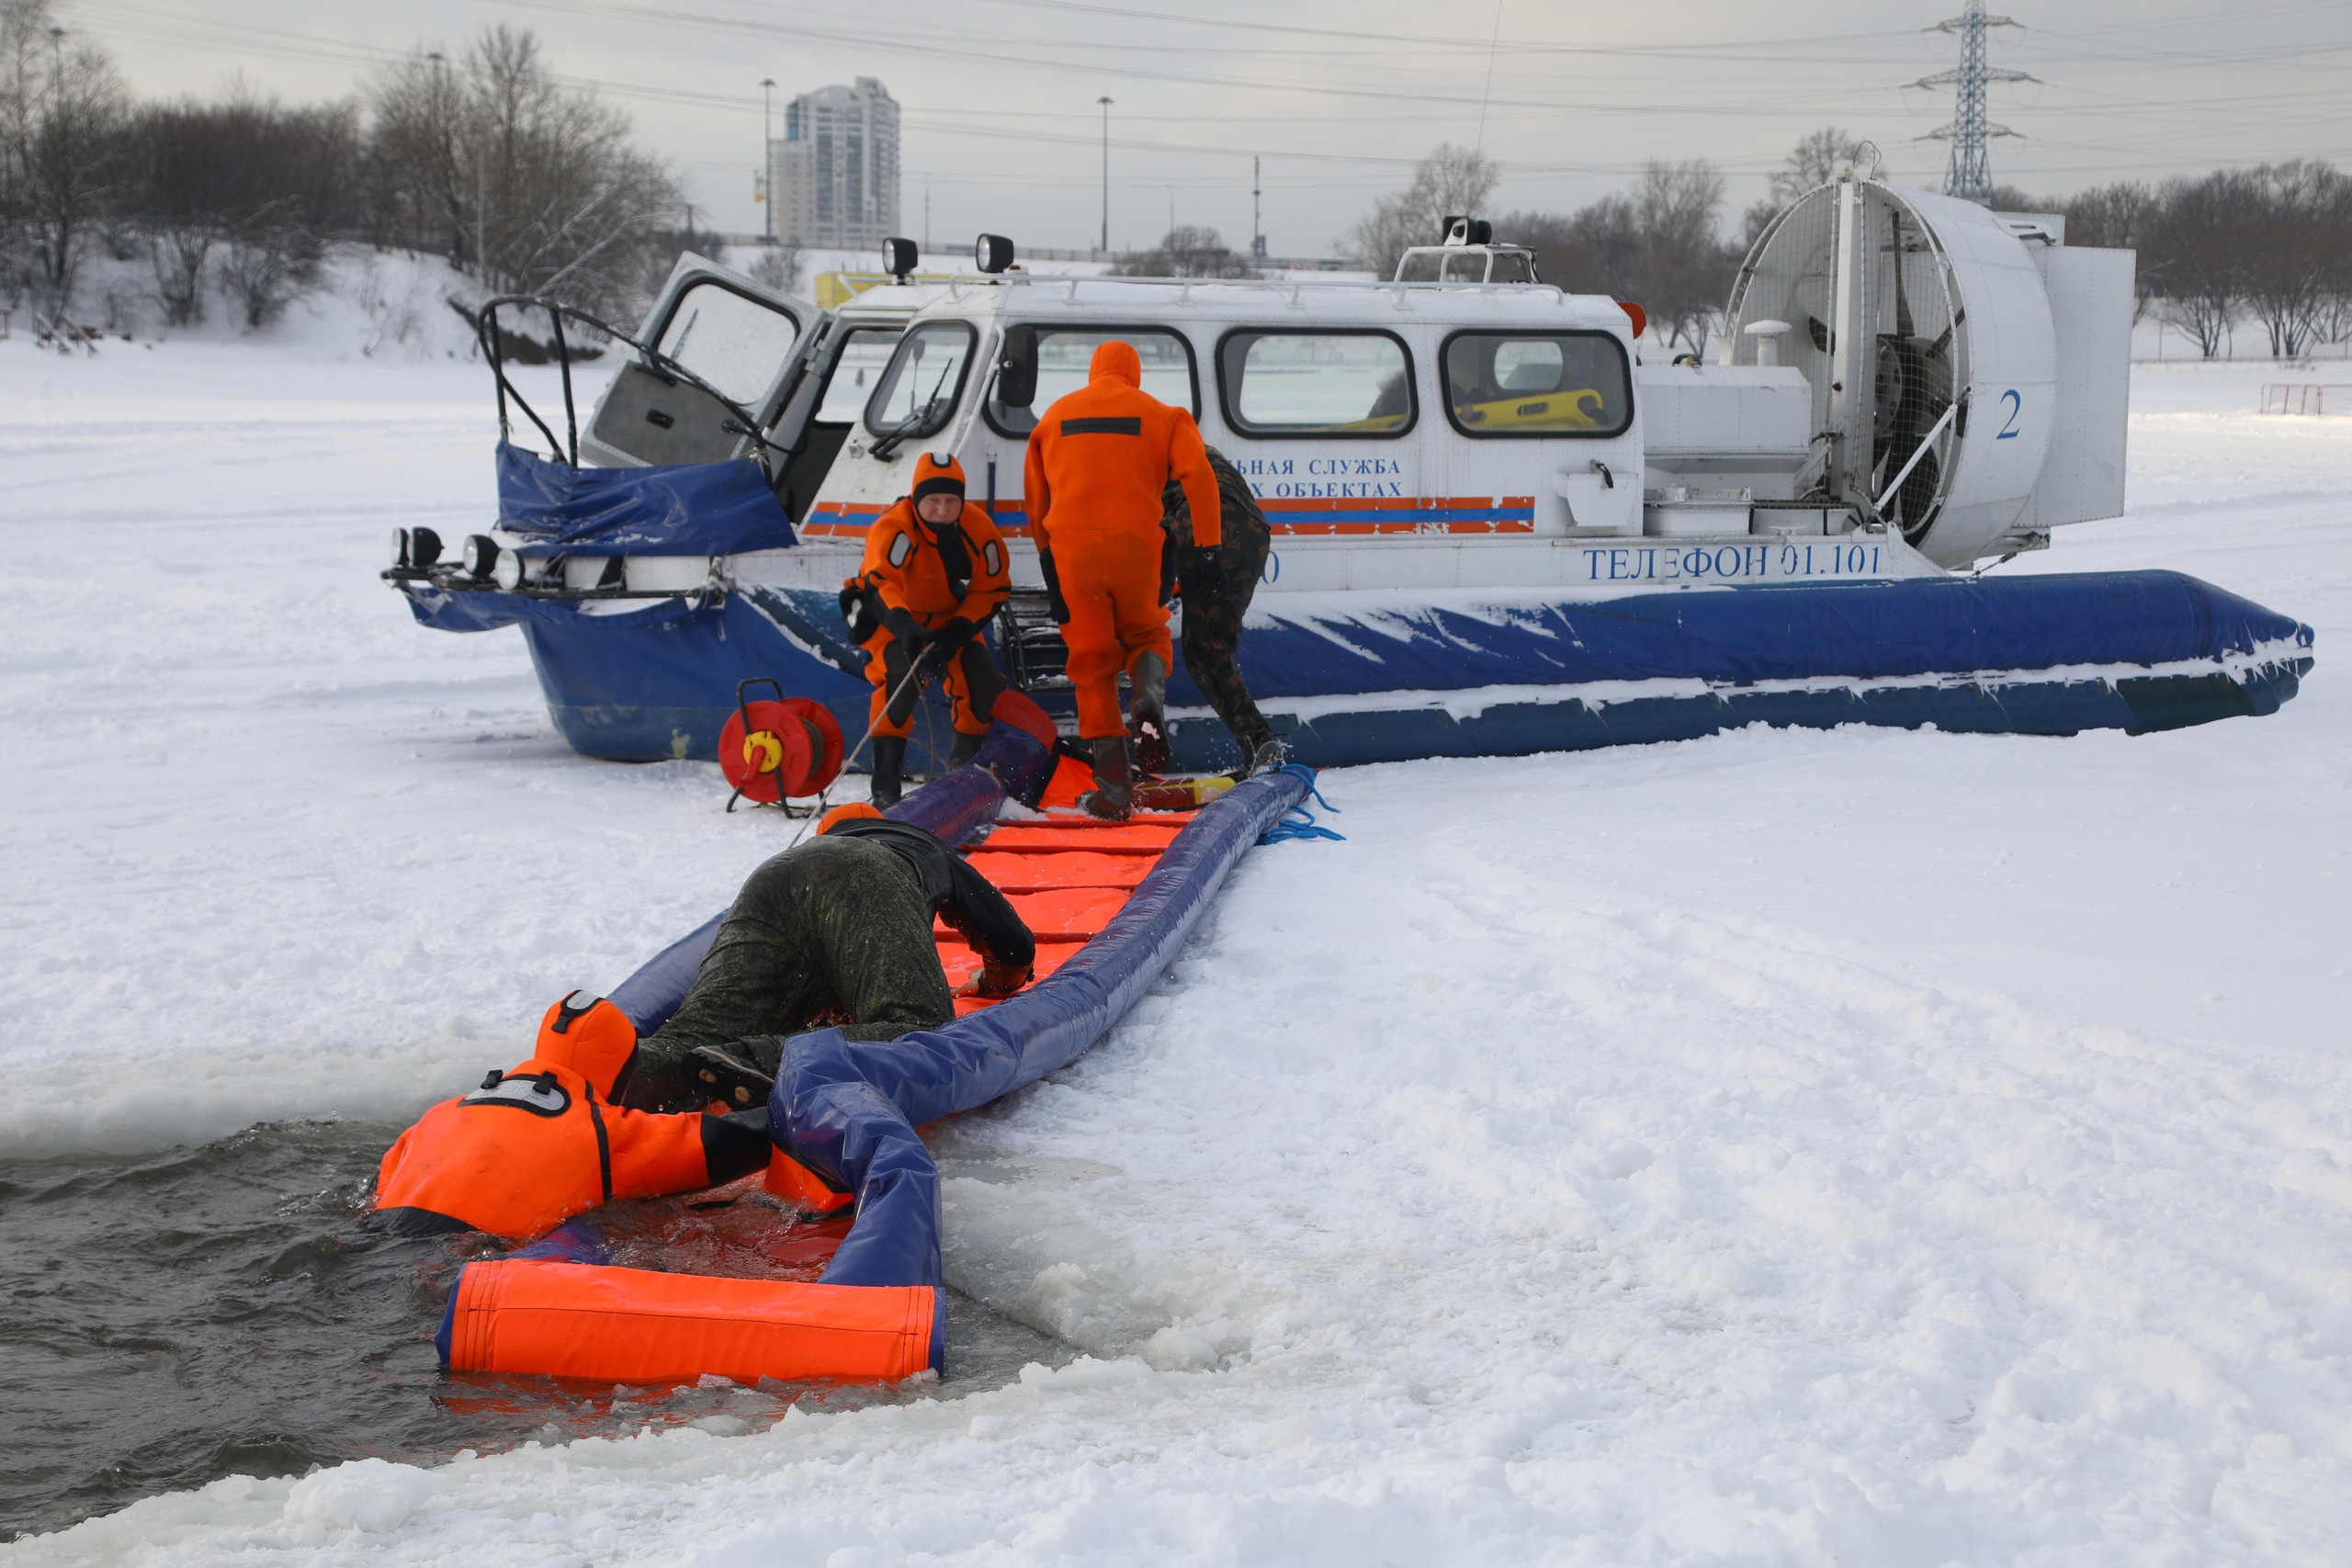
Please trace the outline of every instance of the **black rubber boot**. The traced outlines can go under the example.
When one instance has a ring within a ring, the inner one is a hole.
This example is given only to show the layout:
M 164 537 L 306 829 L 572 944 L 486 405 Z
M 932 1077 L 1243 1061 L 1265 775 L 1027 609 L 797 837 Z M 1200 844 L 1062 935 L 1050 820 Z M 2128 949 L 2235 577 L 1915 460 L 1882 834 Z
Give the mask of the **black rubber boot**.
M 958 731 L 947 760 L 947 766 L 951 770 L 969 762 L 978 752 L 986 739 L 986 734 L 974 735 Z
M 1132 781 L 1125 736 L 1092 739 L 1091 742 L 1096 788 L 1080 796 L 1079 805 L 1090 814 L 1102 819 L 1124 820 L 1130 817 L 1132 807 Z
M 742 1055 L 740 1044 L 697 1046 L 687 1054 L 687 1074 L 707 1092 L 710 1098 L 740 1110 L 766 1104 L 774 1089 L 774 1077 Z
M 1156 653 L 1146 652 L 1137 656 L 1131 666 L 1130 728 L 1135 739 L 1135 762 L 1137 770 L 1147 774 L 1163 774 L 1173 759 L 1165 719 L 1166 668 Z
M 886 809 L 898 804 L 901 798 L 903 768 L 908 743 L 906 738 L 876 736 L 871 740 L 871 801 L 877 807 Z

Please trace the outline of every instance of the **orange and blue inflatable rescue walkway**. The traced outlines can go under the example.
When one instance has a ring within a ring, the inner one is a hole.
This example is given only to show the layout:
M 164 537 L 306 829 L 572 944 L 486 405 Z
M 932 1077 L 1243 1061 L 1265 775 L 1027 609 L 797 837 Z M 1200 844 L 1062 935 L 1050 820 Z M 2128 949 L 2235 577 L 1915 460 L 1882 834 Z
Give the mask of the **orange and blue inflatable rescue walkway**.
M 699 1227 L 738 1214 L 742 1278 L 610 1266 L 601 1213 L 573 1221 L 532 1247 L 463 1269 L 436 1342 L 449 1370 L 545 1374 L 614 1382 L 658 1382 L 713 1373 L 735 1379 L 889 1381 L 939 1367 L 944 1355 L 939 1176 L 920 1130 L 991 1101 L 1068 1064 L 1104 1033 L 1164 971 L 1236 861 L 1302 798 L 1309 779 L 1303 768 L 1239 784 L 1193 814 L 1145 814 L 1113 824 L 1066 808 L 1000 822 L 1005 796 L 1040 800 L 1053 762 L 1051 725 L 1022 710 L 1032 728 L 1000 721 L 972 766 L 943 775 L 888 813 L 958 843 L 988 830 L 969 861 L 1016 905 L 1038 939 L 1037 979 L 1006 998 L 958 998 L 956 1020 L 933 1030 L 852 1045 L 834 1029 L 797 1036 L 787 1045 L 766 1112 L 774 1151 L 763 1173 L 695 1197 L 690 1214 Z M 614 994 L 650 1030 L 674 1010 L 708 937 L 661 954 Z M 955 931 L 934 928 L 943 970 L 957 982 L 979 963 Z M 697 1243 L 698 1269 L 714 1254 Z

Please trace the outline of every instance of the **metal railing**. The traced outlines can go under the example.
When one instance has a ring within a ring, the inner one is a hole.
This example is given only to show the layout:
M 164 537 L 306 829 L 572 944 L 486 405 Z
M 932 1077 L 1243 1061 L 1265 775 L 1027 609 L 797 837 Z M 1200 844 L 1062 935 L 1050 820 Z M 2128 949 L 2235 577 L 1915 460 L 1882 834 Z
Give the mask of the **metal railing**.
M 2352 412 L 2352 384 L 2270 383 L 2262 385 L 2260 412 L 2265 414 L 2322 415 L 2326 413 L 2327 394 L 2335 392 L 2339 412 Z

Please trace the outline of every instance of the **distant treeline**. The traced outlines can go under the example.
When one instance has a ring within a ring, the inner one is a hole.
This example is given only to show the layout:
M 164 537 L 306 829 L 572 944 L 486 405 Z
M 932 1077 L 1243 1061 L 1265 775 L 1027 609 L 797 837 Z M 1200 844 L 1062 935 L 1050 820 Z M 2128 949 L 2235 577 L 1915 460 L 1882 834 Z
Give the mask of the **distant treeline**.
M 2128 182 L 2098 187 L 2060 202 L 2033 203 L 2018 192 L 2000 192 L 1996 206 L 2065 214 L 2069 243 L 2133 248 L 2138 252 L 2138 306 L 2193 337 L 2208 359 L 2222 353 L 2242 321 L 2264 331 L 2271 355 L 2295 358 L 2323 345 L 2352 340 L 2352 179 L 2324 161 L 2298 161 L 2174 178 L 2155 186 Z
M 2298 161 L 2145 184 L 2128 182 L 2097 187 L 2068 197 L 2037 197 L 2007 186 L 1995 191 L 1996 210 L 2064 214 L 2068 243 L 2136 250 L 2139 317 L 2154 312 L 2194 339 L 2208 358 L 2222 354 L 2240 323 L 2260 328 L 2273 355 L 2290 357 L 2352 338 L 2352 179 L 2324 162 Z M 1700 347 L 1748 248 L 1776 213 L 1802 194 L 1834 178 L 1840 163 L 1865 152 L 1865 144 L 1838 129 L 1825 129 L 1804 138 L 1772 176 L 1770 195 L 1744 213 L 1738 243 L 1723 239 L 1724 181 L 1705 161 L 1648 164 L 1631 188 L 1569 213 L 1519 211 L 1493 216 L 1496 238 L 1534 248 L 1541 276 L 1571 290 L 1638 300 L 1668 340 Z M 1380 201 L 1343 243 L 1380 276 L 1390 276 L 1405 246 L 1436 243 L 1446 214 L 1484 214 L 1502 171 L 1494 159 L 1443 144 L 1419 165 L 1409 186 Z
M 109 326 L 150 310 L 169 326 L 193 323 L 223 299 L 246 327 L 265 326 L 317 281 L 326 245 L 341 239 L 437 254 L 492 289 L 555 292 L 594 310 L 630 314 L 693 232 L 691 212 L 667 167 L 634 145 L 628 116 L 553 79 L 532 33 L 492 27 L 457 58 L 423 51 L 379 70 L 353 99 L 298 107 L 239 88 L 214 101 L 135 102 L 101 49 L 58 26 L 47 0 L 0 0 L 0 310 L 29 305 L 48 321 L 97 308 Z M 2298 161 L 2148 184 L 2111 184 L 2060 199 L 1997 190 L 1996 209 L 2064 213 L 2070 243 L 2136 249 L 2141 314 L 2155 313 L 2217 356 L 2241 323 L 2259 327 L 2275 356 L 2352 339 L 2352 180 L 2324 162 Z M 1724 178 L 1705 161 L 1647 164 L 1633 186 L 1571 212 L 1520 211 L 1494 215 L 1496 237 L 1532 246 L 1547 282 L 1641 302 L 1669 341 L 1701 347 L 1748 244 L 1785 203 L 1828 179 L 1866 144 L 1834 128 L 1804 137 L 1771 178 L 1771 196 L 1743 214 L 1739 243 L 1725 243 Z M 1342 243 L 1383 277 L 1407 245 L 1437 243 L 1445 214 L 1486 215 L 1502 168 L 1479 152 L 1442 144 L 1404 189 L 1380 200 Z M 1116 270 L 1162 276 L 1246 276 L 1251 265 L 1209 229 L 1179 228 Z M 763 276 L 787 288 L 797 279 L 797 255 L 762 255 Z M 112 258 L 103 299 L 87 298 L 86 276 L 94 257 Z
M 103 308 L 111 316 L 150 306 L 167 325 L 189 325 L 223 298 L 246 327 L 265 326 L 316 282 L 327 243 L 345 239 L 435 253 L 496 290 L 558 292 L 591 309 L 628 310 L 676 250 L 676 228 L 691 220 L 678 184 L 661 162 L 633 146 L 628 118 L 588 95 L 557 85 L 531 33 L 491 28 L 458 59 L 423 51 L 379 71 L 355 99 L 295 107 L 237 87 L 217 101 L 135 102 L 98 47 L 56 28 L 47 0 L 0 0 L 0 310 L 27 305 L 50 321 L 97 305 L 83 289 L 94 257 L 142 265 L 117 269 Z M 123 299 L 125 271 L 139 278 L 135 301 Z

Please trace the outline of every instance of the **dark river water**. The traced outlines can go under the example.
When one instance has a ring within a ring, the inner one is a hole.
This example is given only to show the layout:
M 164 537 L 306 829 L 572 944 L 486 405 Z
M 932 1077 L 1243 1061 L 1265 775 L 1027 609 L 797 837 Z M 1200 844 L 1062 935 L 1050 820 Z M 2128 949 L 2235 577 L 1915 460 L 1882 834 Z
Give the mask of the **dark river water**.
M 948 1292 L 947 1376 L 888 1391 L 792 1386 L 636 1389 L 440 1371 L 431 1340 L 458 1267 L 500 1250 L 477 1235 L 401 1240 L 375 1235 L 360 1223 L 377 1163 L 398 1126 L 334 1122 L 262 1125 L 209 1145 L 150 1156 L 0 1160 L 0 1291 L 5 1291 L 6 1330 L 0 1342 L 0 1539 L 58 1529 L 160 1492 L 194 1487 L 230 1474 L 288 1475 L 367 1455 L 428 1464 L 468 1448 L 486 1452 L 521 1444 L 694 1421 L 726 1433 L 772 1422 L 795 1402 L 810 1408 L 940 1396 L 1004 1384 L 1031 1360 L 1060 1365 L 1074 1350 Z M 694 1258 L 728 1251 L 724 1215 L 697 1214 L 645 1204 L 636 1228 Z

